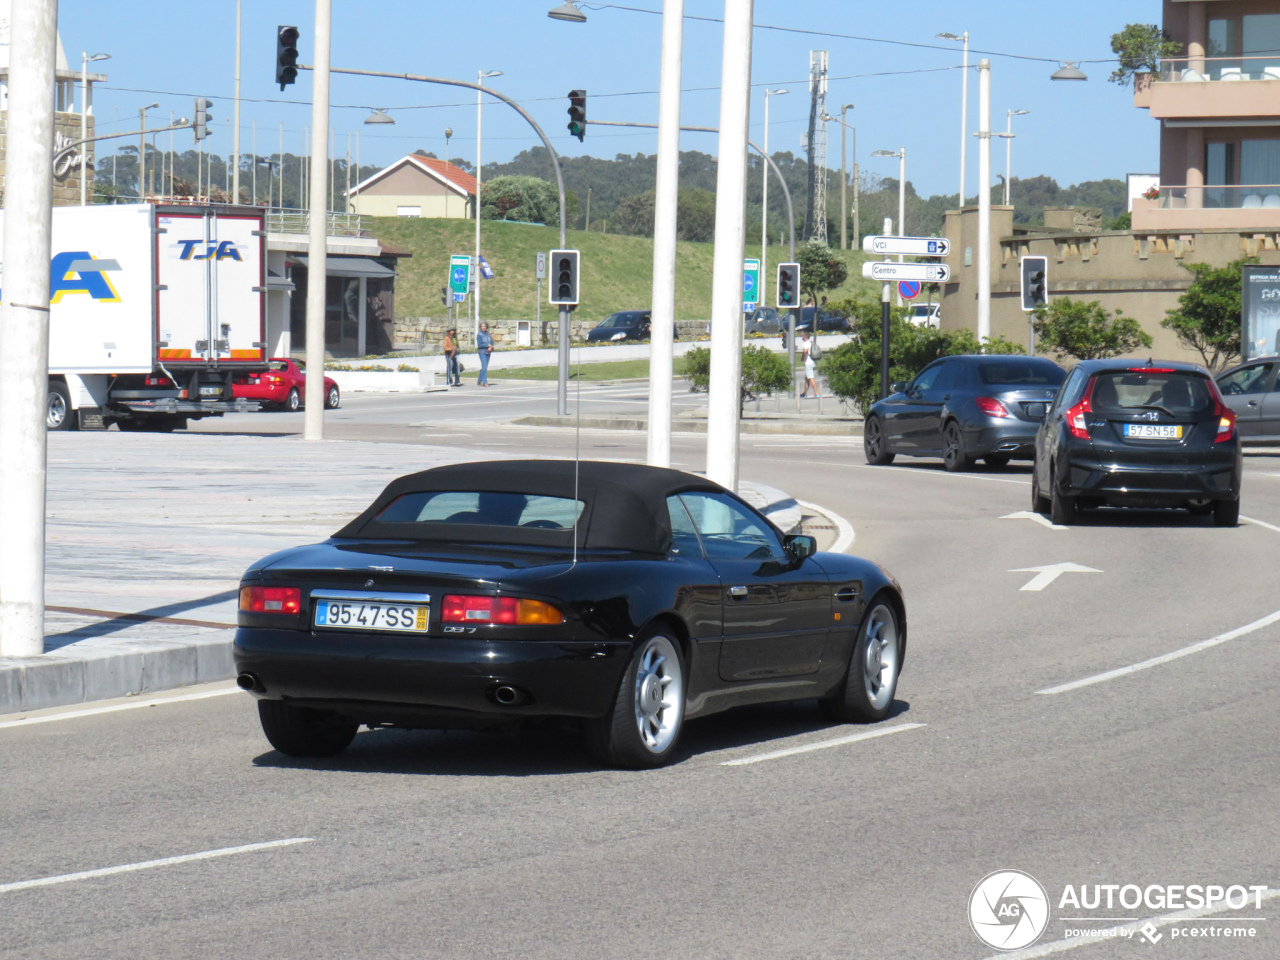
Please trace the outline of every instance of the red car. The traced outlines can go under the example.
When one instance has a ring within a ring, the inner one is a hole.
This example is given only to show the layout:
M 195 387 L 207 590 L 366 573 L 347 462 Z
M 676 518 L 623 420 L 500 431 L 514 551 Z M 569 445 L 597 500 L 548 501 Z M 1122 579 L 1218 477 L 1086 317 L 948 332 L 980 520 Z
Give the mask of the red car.
M 263 372 L 238 375 L 233 380 L 233 397 L 257 400 L 288 411 L 296 411 L 302 408 L 305 395 L 305 369 L 303 364 L 291 359 L 276 358 L 269 361 L 269 369 Z M 333 379 L 325 377 L 324 407 L 332 410 L 339 406 L 340 396 L 338 385 Z

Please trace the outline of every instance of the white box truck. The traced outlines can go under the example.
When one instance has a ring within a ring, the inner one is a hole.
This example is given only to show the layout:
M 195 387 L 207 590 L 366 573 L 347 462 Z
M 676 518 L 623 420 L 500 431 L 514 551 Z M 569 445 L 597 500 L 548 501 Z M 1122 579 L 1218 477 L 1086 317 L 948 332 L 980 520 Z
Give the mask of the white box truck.
M 187 420 L 258 409 L 258 403 L 232 397 L 233 376 L 267 369 L 265 342 L 265 234 L 262 210 L 253 207 L 137 204 L 57 207 L 53 210 L 50 306 L 48 425 L 50 429 L 103 429 L 115 423 L 123 430 L 167 431 L 186 426 Z M 0 231 L 10 228 L 0 211 Z

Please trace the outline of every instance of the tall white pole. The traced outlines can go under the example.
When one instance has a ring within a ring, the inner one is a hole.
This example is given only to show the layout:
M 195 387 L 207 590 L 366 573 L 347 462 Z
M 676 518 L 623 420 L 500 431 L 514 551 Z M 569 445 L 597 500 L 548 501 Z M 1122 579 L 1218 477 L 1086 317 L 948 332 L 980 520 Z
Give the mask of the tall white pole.
M 980 342 L 991 338 L 991 219 L 990 108 L 990 60 L 982 59 L 979 63 L 979 185 L 978 198 L 979 212 L 978 235 L 978 252 L 977 335 Z
M 48 386 L 48 317 L 51 248 L 52 168 L 57 0 L 25 0 L 12 6 L 9 56 L 5 203 L 7 228 L 3 237 L 3 300 L 0 306 L 0 568 L 0 656 L 37 656 L 43 652 L 47 438 L 45 424 Z
M 742 261 L 745 237 L 745 196 L 752 50 L 753 0 L 725 0 L 716 202 L 716 219 L 712 286 L 710 379 L 708 408 L 707 477 L 734 491 L 738 481 L 742 331 Z
M 669 467 L 671 463 L 671 434 L 677 219 L 683 14 L 684 0 L 664 0 L 663 9 L 655 196 L 654 244 L 650 328 L 650 354 L 647 462 L 653 466 Z
M 769 155 L 769 112 L 771 91 L 766 88 L 764 98 L 763 158 L 761 163 L 762 177 L 762 213 L 761 246 L 759 277 L 759 305 L 763 307 L 767 304 L 767 231 L 769 166 L 766 159 Z
M 88 163 L 87 158 L 88 144 L 83 142 L 88 139 L 87 125 L 88 105 L 88 89 L 87 70 L 88 56 L 87 52 L 82 52 L 81 106 L 80 138 L 83 144 L 79 147 L 80 165 L 80 205 L 85 206 L 87 202 L 86 192 L 86 182 Z
M 957 209 L 963 209 L 966 192 L 966 169 L 968 134 L 967 129 L 967 117 L 969 66 L 969 34 L 967 30 L 963 34 L 962 104 L 961 115 L 960 186 L 960 191 Z
M 325 306 L 327 282 L 327 206 L 329 131 L 331 17 L 331 0 L 315 0 L 315 27 L 312 126 L 314 133 L 312 142 L 309 208 L 308 282 L 306 305 L 306 359 L 309 375 L 305 382 L 305 415 L 304 438 L 308 440 L 323 440 L 323 413 L 325 346 Z
M 478 330 L 480 321 L 481 299 L 481 281 L 480 268 L 481 246 L 481 220 L 482 148 L 481 144 L 482 130 L 482 93 L 477 90 L 477 126 L 476 149 L 476 193 L 474 209 L 475 217 L 475 258 L 471 275 L 474 286 L 473 303 L 473 344 L 478 338 Z M 484 71 L 477 71 L 477 83 L 482 85 L 484 78 Z
M 231 161 L 233 172 L 232 194 L 230 203 L 239 203 L 240 185 L 240 151 L 241 61 L 241 0 L 236 1 L 236 23 L 235 54 L 233 140 Z M 317 13 L 318 13 L 321 0 L 317 0 Z
M 906 237 L 905 222 L 905 146 L 899 149 L 900 164 L 897 235 Z M 903 305 L 900 286 L 895 285 L 898 308 Z M 898 258 L 899 263 L 904 262 L 904 256 L 900 254 Z

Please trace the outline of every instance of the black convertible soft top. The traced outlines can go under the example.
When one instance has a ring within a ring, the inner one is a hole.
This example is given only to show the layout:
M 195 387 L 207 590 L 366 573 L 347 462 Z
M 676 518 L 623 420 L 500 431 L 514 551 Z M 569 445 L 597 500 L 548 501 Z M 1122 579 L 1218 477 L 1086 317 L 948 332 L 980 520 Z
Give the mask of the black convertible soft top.
M 388 505 L 407 493 L 462 491 L 512 493 L 573 499 L 575 492 L 575 460 L 523 460 L 476 462 L 443 466 L 395 479 L 362 514 L 333 535 L 339 539 L 400 539 L 458 543 L 502 543 L 571 548 L 573 531 L 481 524 L 438 522 L 430 523 L 380 522 L 377 518 Z M 579 548 L 665 553 L 672 540 L 666 501 L 670 495 L 687 491 L 727 492 L 722 486 L 705 478 L 675 470 L 628 463 L 578 461 L 577 466 L 577 498 L 584 503 L 578 526 Z

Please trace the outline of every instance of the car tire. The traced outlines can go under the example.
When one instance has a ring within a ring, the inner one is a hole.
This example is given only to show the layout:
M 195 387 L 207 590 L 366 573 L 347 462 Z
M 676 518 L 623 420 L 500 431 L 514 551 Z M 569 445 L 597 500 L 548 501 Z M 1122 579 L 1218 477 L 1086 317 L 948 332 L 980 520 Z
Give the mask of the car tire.
M 867 418 L 864 424 L 864 453 L 867 463 L 873 465 L 891 465 L 894 461 L 896 455 L 888 451 L 886 438 L 880 421 L 878 417 L 872 416 Z
M 1041 494 L 1039 483 L 1037 470 L 1033 464 L 1032 481 L 1032 511 L 1042 515 L 1049 515 L 1051 508 L 1050 501 Z
M 1051 491 L 1050 500 L 1050 519 L 1053 524 L 1065 526 L 1071 525 L 1076 520 L 1077 501 L 1075 497 L 1063 494 L 1059 489 L 1058 485 L 1053 479 L 1053 471 L 1051 467 L 1050 474 Z
M 335 713 L 296 706 L 277 700 L 258 700 L 259 721 L 265 736 L 274 748 L 285 755 L 296 757 L 330 757 L 338 755 L 349 746 L 356 734 L 359 724 L 355 721 Z
M 593 753 L 600 762 L 624 769 L 645 769 L 663 766 L 671 760 L 682 729 L 685 707 L 683 669 L 677 642 L 662 629 L 646 632 L 637 644 L 620 683 L 612 709 L 605 716 L 587 721 L 587 739 Z
M 963 435 L 956 420 L 950 420 L 943 429 L 944 449 L 944 468 L 950 472 L 963 472 L 972 468 L 974 461 L 972 457 L 965 452 Z
M 1214 526 L 1225 527 L 1234 527 L 1238 525 L 1239 517 L 1239 499 L 1225 501 L 1215 501 L 1213 507 Z
M 75 429 L 77 424 L 77 413 L 72 407 L 69 390 L 62 382 L 53 381 L 48 384 L 46 415 L 46 426 L 49 431 L 67 431 Z
M 819 700 L 819 709 L 826 720 L 843 723 L 875 722 L 885 719 L 891 708 L 902 663 L 902 633 L 898 615 L 892 604 L 882 596 L 876 596 L 859 628 L 844 679 L 831 696 Z
M 301 408 L 302 404 L 301 396 L 297 388 L 291 388 L 283 404 L 285 410 L 292 412 L 296 412 Z
M 987 455 L 982 458 L 985 464 L 989 467 L 998 469 L 1007 466 L 1011 459 L 1008 455 Z
M 337 409 L 340 404 L 340 392 L 338 386 L 335 384 L 327 388 L 325 396 L 324 405 L 324 409 Z

